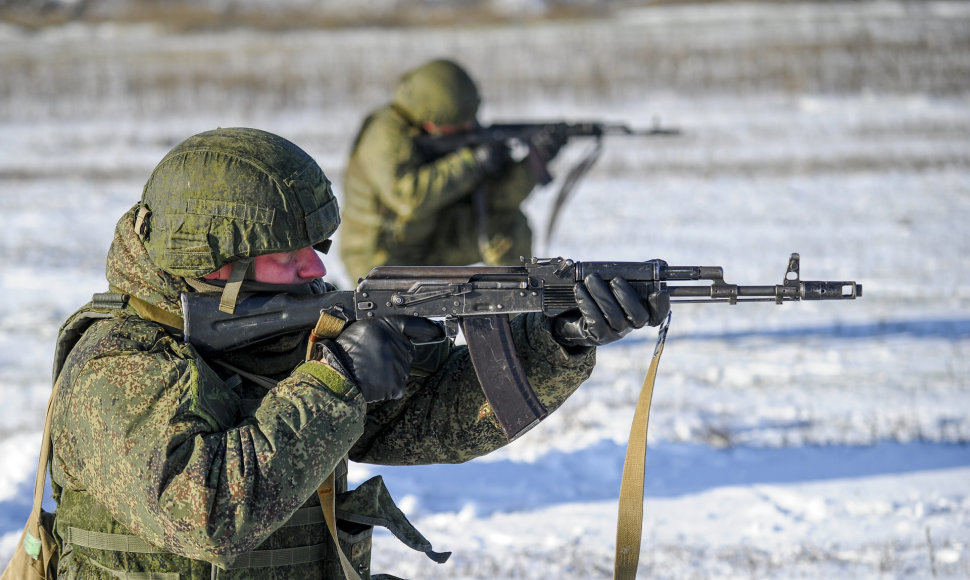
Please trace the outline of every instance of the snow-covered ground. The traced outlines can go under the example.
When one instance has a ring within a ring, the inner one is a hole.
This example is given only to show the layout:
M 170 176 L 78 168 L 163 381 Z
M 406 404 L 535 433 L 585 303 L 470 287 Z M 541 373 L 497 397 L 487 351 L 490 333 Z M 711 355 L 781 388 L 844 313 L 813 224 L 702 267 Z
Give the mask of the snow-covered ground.
M 721 265 L 728 283 L 780 284 L 790 252 L 801 253 L 803 279 L 856 280 L 865 286 L 860 301 L 742 305 L 677 305 L 660 369 L 651 415 L 640 578 L 970 578 L 970 134 L 970 7 L 964 3 L 751 4 L 656 7 L 628 13 L 621 21 L 458 31 L 365 31 L 167 35 L 150 28 L 72 27 L 35 33 L 0 27 L 0 521 L 0 563 L 8 559 L 27 514 L 57 326 L 103 285 L 103 260 L 114 222 L 137 198 L 151 168 L 178 139 L 216 126 L 251 125 L 277 132 L 305 147 L 338 182 L 355 126 L 370 107 L 381 104 L 395 73 L 433 54 L 455 55 L 483 80 L 486 118 L 598 118 L 646 127 L 656 117 L 685 131 L 679 138 L 610 139 L 603 157 L 572 197 L 551 241 L 539 240 L 537 253 L 584 260 L 664 258 L 673 265 Z M 398 501 L 437 549 L 455 552 L 448 564 L 436 565 L 378 533 L 373 569 L 413 578 L 608 578 L 611 574 L 620 473 L 633 409 L 657 333 L 645 329 L 601 351 L 593 377 L 558 413 L 504 450 L 464 465 L 415 467 L 353 466 L 355 481 L 380 472 Z M 525 207 L 537 231 L 544 231 L 555 186 L 535 192 Z M 576 141 L 553 166 L 560 176 L 588 145 Z M 506 46 L 510 39 L 530 49 L 516 59 Z M 348 283 L 339 262 L 327 264 L 342 286 Z M 560 53 L 553 48 L 578 44 L 589 50 Z

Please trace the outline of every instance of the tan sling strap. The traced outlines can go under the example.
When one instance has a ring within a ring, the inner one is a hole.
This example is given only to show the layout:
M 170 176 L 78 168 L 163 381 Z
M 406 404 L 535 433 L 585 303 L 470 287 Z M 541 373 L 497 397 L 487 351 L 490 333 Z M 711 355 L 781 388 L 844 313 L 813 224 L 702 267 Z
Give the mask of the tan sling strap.
M 33 506 L 13 556 L 4 568 L 0 577 L 4 580 L 43 580 L 51 577 L 56 571 L 58 556 L 58 549 L 52 535 L 53 517 L 42 509 L 43 494 L 45 490 L 47 469 L 51 448 L 50 440 L 54 401 L 53 392 L 48 403 L 43 438 L 35 481 Z
M 323 514 L 335 546 L 344 573 L 344 577 L 348 580 L 360 580 L 360 577 L 352 564 L 344 553 L 340 546 L 336 525 L 335 504 L 335 472 L 331 472 L 324 482 L 318 489 L 317 493 L 321 503 Z
M 176 315 L 166 311 L 135 296 L 129 294 L 112 285 L 109 285 L 109 293 L 101 294 L 105 299 L 109 297 L 113 294 L 124 298 L 122 302 L 130 305 L 140 317 L 146 320 L 153 321 L 180 331 L 184 328 L 184 323 L 182 317 Z
M 654 385 L 659 363 L 671 318 L 669 313 L 659 329 L 657 342 L 650 365 L 641 390 L 635 412 L 625 458 L 619 498 L 614 575 L 614 580 L 631 580 L 636 578 L 640 549 L 642 526 L 645 461 L 649 415 Z
M 27 530 L 31 540 L 35 541 L 39 544 L 42 539 L 40 527 L 43 496 L 46 484 L 47 467 L 50 459 L 51 449 L 51 427 L 53 416 L 54 403 L 56 387 L 52 392 L 48 402 L 42 442 L 36 475 L 32 510 L 29 516 Z M 25 537 L 24 542 L 28 553 L 33 553 L 32 549 L 27 546 L 29 538 Z
M 319 487 L 317 491 L 324 517 L 332 537 L 346 580 L 360 580 L 360 577 L 347 557 L 341 549 L 336 526 L 335 503 L 335 471 L 330 473 L 326 479 Z M 312 358 L 313 351 L 316 344 L 320 339 L 336 338 L 344 327 L 345 321 L 326 313 L 321 312 L 320 316 L 309 338 L 306 359 Z
M 344 320 L 326 313 L 321 312 L 317 322 L 309 337 L 306 355 L 306 359 L 309 360 L 313 358 L 313 351 L 317 342 L 322 339 L 332 339 L 337 337 L 343 329 L 346 323 Z

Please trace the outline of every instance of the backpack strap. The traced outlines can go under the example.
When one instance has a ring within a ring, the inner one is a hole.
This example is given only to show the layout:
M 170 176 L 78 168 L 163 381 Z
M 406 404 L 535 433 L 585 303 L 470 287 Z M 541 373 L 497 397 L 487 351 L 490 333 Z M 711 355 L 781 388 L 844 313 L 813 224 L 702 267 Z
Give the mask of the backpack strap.
M 77 342 L 90 325 L 101 319 L 111 318 L 114 310 L 124 309 L 128 301 L 126 295 L 111 293 L 95 294 L 91 302 L 76 312 L 61 326 L 55 347 L 52 384 L 55 384 L 62 368 L 69 354 Z

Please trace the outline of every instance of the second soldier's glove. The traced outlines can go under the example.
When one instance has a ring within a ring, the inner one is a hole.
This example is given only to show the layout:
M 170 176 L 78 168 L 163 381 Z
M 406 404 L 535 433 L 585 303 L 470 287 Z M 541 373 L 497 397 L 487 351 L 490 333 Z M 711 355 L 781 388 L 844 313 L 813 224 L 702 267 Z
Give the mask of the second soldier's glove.
M 587 276 L 573 287 L 578 308 L 559 315 L 551 320 L 552 334 L 560 344 L 569 347 L 579 346 L 583 347 L 600 346 L 619 340 L 633 330 L 648 324 L 652 326 L 660 325 L 669 312 L 669 293 L 657 291 L 652 292 L 645 304 L 630 284 L 623 278 L 614 278 L 608 283 L 595 273 Z
M 487 176 L 492 176 L 504 170 L 511 160 L 511 153 L 507 145 L 501 141 L 495 141 L 478 145 L 473 150 L 473 156 L 481 171 Z
M 356 321 L 348 325 L 335 339 L 324 341 L 321 356 L 326 362 L 344 372 L 357 386 L 367 403 L 396 399 L 403 396 L 406 382 L 415 353 L 414 343 L 425 343 L 441 340 L 443 336 L 442 328 L 428 319 L 410 316 L 390 316 L 385 318 Z

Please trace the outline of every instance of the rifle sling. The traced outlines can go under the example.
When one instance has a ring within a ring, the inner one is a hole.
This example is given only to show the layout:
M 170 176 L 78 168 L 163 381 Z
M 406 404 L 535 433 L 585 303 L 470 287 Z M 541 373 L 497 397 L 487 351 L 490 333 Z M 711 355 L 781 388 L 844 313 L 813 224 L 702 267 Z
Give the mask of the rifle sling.
M 631 428 L 623 469 L 618 506 L 617 532 L 614 575 L 614 580 L 634 580 L 636 576 L 640 549 L 642 528 L 645 460 L 649 414 L 655 380 L 670 321 L 669 313 L 659 329 L 657 344 L 639 396 Z
M 319 487 L 317 491 L 326 523 L 335 546 L 339 557 L 344 576 L 346 580 L 360 580 L 360 577 L 340 546 L 336 526 L 335 503 L 335 472 L 334 470 Z
M 127 304 L 132 307 L 141 318 L 161 324 L 178 332 L 182 332 L 184 325 L 184 321 L 182 317 L 167 311 L 157 306 L 147 302 L 112 285 L 109 285 L 109 291 L 127 297 Z
M 322 484 L 318 487 L 317 492 L 324 518 L 339 557 L 343 575 L 346 580 L 360 580 L 358 573 L 341 548 L 336 527 L 335 502 L 336 469 L 330 473 Z M 322 339 L 335 339 L 344 328 L 345 322 L 322 311 L 310 337 L 307 349 L 307 359 L 311 357 L 315 344 Z
M 592 167 L 601 155 L 603 148 L 601 137 L 597 137 L 593 145 L 584 156 L 566 175 L 553 203 L 545 234 L 545 245 L 548 247 L 561 210 L 567 200 L 579 182 Z

